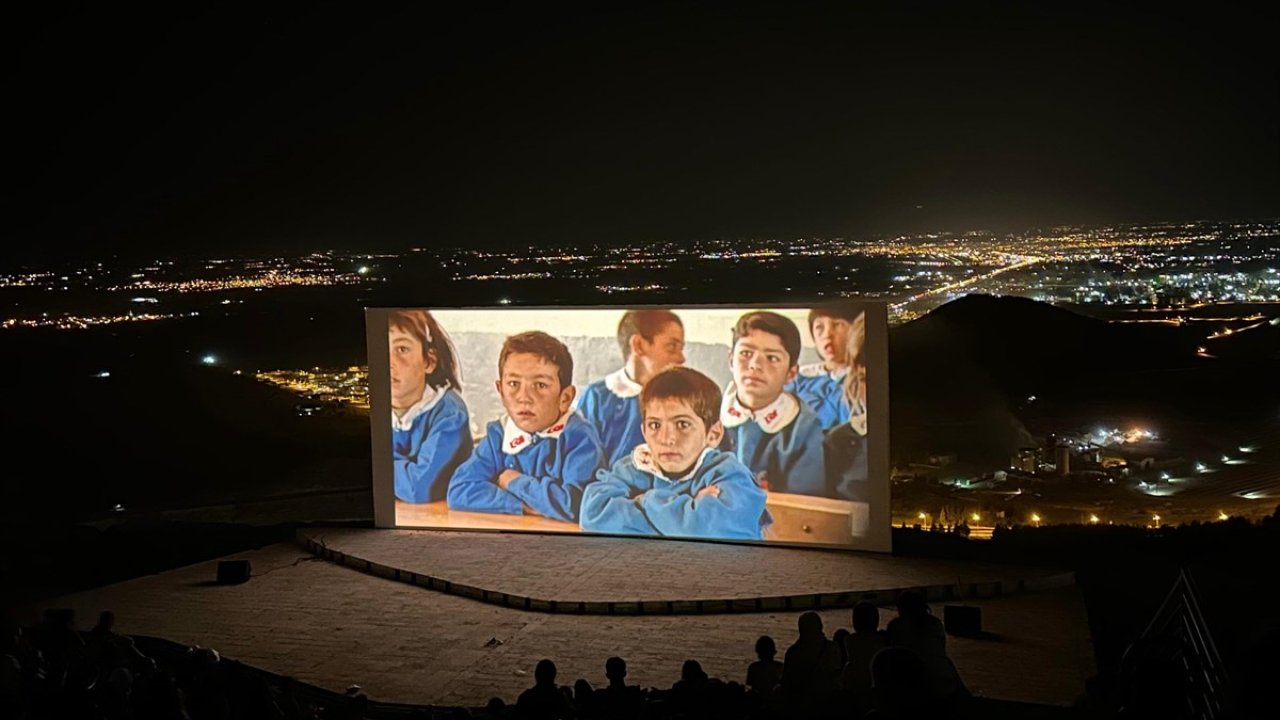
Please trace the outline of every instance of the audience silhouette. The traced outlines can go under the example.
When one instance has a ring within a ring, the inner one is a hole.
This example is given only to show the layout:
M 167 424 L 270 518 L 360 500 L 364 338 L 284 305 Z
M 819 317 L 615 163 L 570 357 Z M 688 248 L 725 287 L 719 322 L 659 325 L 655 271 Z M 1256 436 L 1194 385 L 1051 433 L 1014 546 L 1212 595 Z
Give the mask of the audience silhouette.
M 551 659 L 540 659 L 534 670 L 534 683 L 511 705 L 496 697 L 477 711 L 482 717 L 542 720 L 649 719 L 772 720 L 782 718 L 894 718 L 949 711 L 964 688 L 945 654 L 945 634 L 921 596 L 905 592 L 898 602 L 898 616 L 881 632 L 877 606 L 862 602 L 852 610 L 853 631 L 839 630 L 829 640 L 819 614 L 807 611 L 798 618 L 798 633 L 779 663 L 774 638 L 762 635 L 755 643 L 756 659 L 747 669 L 745 686 L 710 677 L 695 658 L 684 661 L 679 679 L 667 690 L 647 690 L 627 684 L 628 668 L 623 657 L 609 657 L 604 664 L 605 681 L 598 690 L 585 678 L 576 680 L 572 688 L 557 686 L 557 667 Z M 199 646 L 153 658 L 142 652 L 133 638 L 115 632 L 115 615 L 104 611 L 90 632 L 77 633 L 72 612 L 51 610 L 31 633 L 12 623 L 0 627 L 0 718 L 24 720 L 71 717 L 93 720 L 325 720 L 370 718 L 372 702 L 357 685 L 342 695 L 328 694 L 322 702 L 294 689 L 302 686 L 223 659 L 215 650 Z

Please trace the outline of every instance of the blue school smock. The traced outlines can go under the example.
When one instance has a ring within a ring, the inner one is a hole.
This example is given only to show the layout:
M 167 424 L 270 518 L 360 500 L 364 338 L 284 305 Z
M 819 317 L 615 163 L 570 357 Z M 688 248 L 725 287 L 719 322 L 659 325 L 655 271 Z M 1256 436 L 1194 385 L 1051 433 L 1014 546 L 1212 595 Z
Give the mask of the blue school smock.
M 759 482 L 763 473 L 766 490 L 826 497 L 833 496 L 827 485 L 823 449 L 823 430 L 814 411 L 792 394 L 784 391 L 775 401 L 754 413 L 737 402 L 736 390 L 732 383 L 726 391 L 720 418 L 726 432 L 719 449 L 732 453 L 753 472 Z
M 597 479 L 584 490 L 580 523 L 585 531 L 701 538 L 759 540 L 770 519 L 765 508 L 766 494 L 756 483 L 750 470 L 731 454 L 709 448 L 704 451 L 692 470 L 679 480 L 667 479 L 653 463 L 648 445 L 641 445 L 611 468 L 598 471 Z M 697 497 L 698 493 L 711 486 L 717 489 L 718 495 Z
M 849 371 L 848 367 L 842 367 L 830 372 L 820 362 L 801 366 L 796 379 L 785 388 L 792 392 L 801 400 L 814 410 L 823 429 L 830 430 L 846 423 L 850 416 L 850 409 L 844 398 L 843 380 Z
M 472 456 L 458 467 L 449 484 L 447 496 L 449 508 L 458 510 L 514 514 L 522 514 L 526 505 L 536 513 L 555 520 L 576 522 L 583 487 L 594 479 L 595 471 L 603 466 L 603 453 L 596 431 L 575 412 L 571 411 L 547 430 L 535 433 L 524 433 L 508 418 L 488 423 L 485 437 L 475 448 Z M 497 477 L 506 469 L 515 469 L 521 474 L 504 489 L 497 484 Z
M 412 503 L 425 503 L 444 499 L 449 481 L 455 470 L 467 457 L 471 450 L 469 412 L 459 393 L 446 386 L 440 389 L 426 387 L 422 399 L 400 417 L 392 416 L 392 438 L 394 490 L 397 499 Z
M 606 467 L 611 467 L 620 460 L 630 456 L 634 448 L 644 443 L 642 432 L 642 415 L 639 400 L 639 396 L 642 386 L 631 379 L 623 368 L 601 379 L 588 385 L 579 397 L 577 409 L 599 434 L 606 458 Z

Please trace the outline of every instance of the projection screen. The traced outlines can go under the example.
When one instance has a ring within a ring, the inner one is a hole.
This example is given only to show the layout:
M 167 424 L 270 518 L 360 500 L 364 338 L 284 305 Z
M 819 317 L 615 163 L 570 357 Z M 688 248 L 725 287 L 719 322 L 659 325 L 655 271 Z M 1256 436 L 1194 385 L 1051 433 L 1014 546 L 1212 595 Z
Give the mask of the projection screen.
M 373 457 L 375 523 L 381 527 L 580 533 L 890 550 L 886 307 L 882 303 L 840 302 L 802 307 L 382 308 L 366 309 Z

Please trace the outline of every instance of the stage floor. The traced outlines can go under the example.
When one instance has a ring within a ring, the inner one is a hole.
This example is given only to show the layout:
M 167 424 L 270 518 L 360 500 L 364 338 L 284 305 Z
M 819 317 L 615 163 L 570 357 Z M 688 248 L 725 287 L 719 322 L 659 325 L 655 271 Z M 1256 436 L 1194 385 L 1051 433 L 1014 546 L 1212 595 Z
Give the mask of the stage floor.
M 511 701 L 532 684 L 532 668 L 541 657 L 554 659 L 566 684 L 581 676 L 601 686 L 604 660 L 614 654 L 628 659 L 629 681 L 645 686 L 669 687 L 679 676 L 683 660 L 695 657 L 712 676 L 743 681 L 757 636 L 769 634 L 784 648 L 795 639 L 799 611 L 693 616 L 569 616 L 505 608 L 375 577 L 319 559 L 288 543 L 231 556 L 252 561 L 254 578 L 240 586 L 211 586 L 216 560 L 58 598 L 30 608 L 21 620 L 34 621 L 43 607 L 72 608 L 81 626 L 88 627 L 103 608 L 116 611 L 118 631 L 213 647 L 226 656 L 338 692 L 355 683 L 382 701 L 478 707 L 495 695 Z M 947 649 L 968 686 L 980 696 L 1068 706 L 1080 693 L 1094 668 L 1087 616 L 1077 587 L 1069 587 L 964 602 L 983 608 L 984 638 L 948 638 Z M 851 623 L 848 609 L 821 610 L 827 633 Z M 881 622 L 886 624 L 894 612 L 882 608 Z
M 300 545 L 328 559 L 362 571 L 431 589 L 521 609 L 592 614 L 673 614 L 757 611 L 849 606 L 864 598 L 886 605 L 904 588 L 922 589 L 934 600 L 1006 594 L 1024 589 L 1058 587 L 1073 583 L 1072 575 L 1044 567 L 990 565 L 895 557 L 885 554 L 648 539 L 384 529 L 314 528 L 298 531 Z

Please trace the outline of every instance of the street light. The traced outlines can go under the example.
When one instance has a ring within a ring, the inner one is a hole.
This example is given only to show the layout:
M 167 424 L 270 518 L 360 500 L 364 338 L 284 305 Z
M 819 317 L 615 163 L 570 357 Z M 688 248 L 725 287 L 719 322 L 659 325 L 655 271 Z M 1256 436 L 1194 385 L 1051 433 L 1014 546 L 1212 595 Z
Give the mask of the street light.
M 1031 520 L 1033 524 L 1037 526 L 1041 521 L 1041 516 L 1035 513 L 1031 514 Z
M 1154 523 L 1157 528 L 1160 526 L 1161 518 L 1160 514 L 1153 514 L 1152 518 Z
M 1100 522 L 1100 518 L 1095 514 L 1091 514 L 1089 517 L 1090 524 L 1097 524 Z
M 1224 511 L 1219 511 L 1218 515 L 1217 517 L 1218 521 L 1225 521 L 1229 519 L 1228 515 Z
M 976 523 L 980 521 L 980 514 L 975 512 L 971 514 L 971 518 L 972 522 Z

